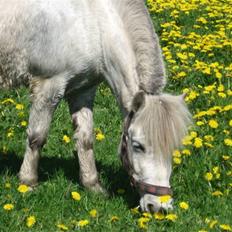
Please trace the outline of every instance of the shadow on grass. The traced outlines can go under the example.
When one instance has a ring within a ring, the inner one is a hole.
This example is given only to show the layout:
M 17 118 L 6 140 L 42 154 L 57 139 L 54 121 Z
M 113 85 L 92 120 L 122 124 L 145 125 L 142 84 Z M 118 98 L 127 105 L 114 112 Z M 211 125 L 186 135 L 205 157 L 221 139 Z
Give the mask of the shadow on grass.
M 129 182 L 129 178 L 125 171 L 121 168 L 116 169 L 110 165 L 97 161 L 97 168 L 101 173 L 107 186 L 107 190 L 111 198 L 120 194 L 116 192 L 119 188 L 125 190 L 125 194 L 121 195 L 124 199 L 129 208 L 134 207 L 138 202 L 139 198 L 137 194 L 131 187 Z M 79 183 L 79 169 L 78 162 L 76 158 L 68 158 L 68 159 L 56 157 L 48 157 L 42 156 L 40 160 L 39 167 L 39 182 L 45 182 L 54 178 L 57 173 L 57 171 L 62 170 L 66 178 L 75 184 Z M 2 176 L 6 174 L 10 175 L 17 176 L 21 165 L 23 160 L 22 158 L 13 153 L 4 154 L 0 153 L 0 175 Z

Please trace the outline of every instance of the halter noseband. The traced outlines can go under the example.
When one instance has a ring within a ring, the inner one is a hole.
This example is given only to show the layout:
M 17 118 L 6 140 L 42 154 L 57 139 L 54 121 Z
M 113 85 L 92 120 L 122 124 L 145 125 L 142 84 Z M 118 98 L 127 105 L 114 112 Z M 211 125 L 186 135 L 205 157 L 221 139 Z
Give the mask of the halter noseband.
M 130 177 L 131 185 L 134 187 L 142 194 L 148 193 L 157 196 L 168 195 L 172 195 L 172 191 L 171 188 L 162 186 L 152 185 L 141 181 L 137 181 L 133 176 L 133 168 L 129 159 L 128 152 L 128 130 L 135 112 L 131 111 L 128 115 L 124 126 L 124 130 L 122 138 L 122 142 L 120 156 L 123 166 L 127 172 Z

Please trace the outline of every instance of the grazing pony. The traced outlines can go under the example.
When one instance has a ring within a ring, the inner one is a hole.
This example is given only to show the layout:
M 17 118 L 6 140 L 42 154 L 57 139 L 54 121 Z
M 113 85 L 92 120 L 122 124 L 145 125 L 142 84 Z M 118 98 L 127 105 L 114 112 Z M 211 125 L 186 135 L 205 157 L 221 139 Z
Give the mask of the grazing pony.
M 175 96 L 161 93 L 166 83 L 164 65 L 159 42 L 143 0 L 6 0 L 0 0 L 0 88 L 12 88 L 22 84 L 30 83 L 32 105 L 30 111 L 25 156 L 19 174 L 20 182 L 34 187 L 38 180 L 38 163 L 40 151 L 46 140 L 53 114 L 61 99 L 65 98 L 68 103 L 75 130 L 74 137 L 78 154 L 80 169 L 80 178 L 83 185 L 94 191 L 103 191 L 98 178 L 93 151 L 93 105 L 96 88 L 102 80 L 106 80 L 118 102 L 124 119 L 124 128 L 119 150 L 121 154 L 121 159 L 131 179 L 132 184 L 136 187 L 141 196 L 140 203 L 141 209 L 145 211 L 157 211 L 161 208 L 168 209 L 172 207 L 172 199 L 165 203 L 159 202 L 159 196 L 171 193 L 169 181 L 172 169 L 171 164 L 171 155 L 174 148 L 178 146 L 186 131 L 190 115 L 184 103 L 183 96 Z

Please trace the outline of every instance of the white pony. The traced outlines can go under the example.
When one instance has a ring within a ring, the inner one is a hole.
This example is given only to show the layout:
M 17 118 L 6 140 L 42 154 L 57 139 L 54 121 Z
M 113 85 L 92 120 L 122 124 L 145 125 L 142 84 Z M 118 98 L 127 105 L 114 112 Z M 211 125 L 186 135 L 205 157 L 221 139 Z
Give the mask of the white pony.
M 32 104 L 27 132 L 28 136 L 24 159 L 19 174 L 21 182 L 34 187 L 38 180 L 38 163 L 40 151 L 46 140 L 52 116 L 58 104 L 63 97 L 67 100 L 75 129 L 75 137 L 80 167 L 80 178 L 83 185 L 95 191 L 103 191 L 98 178 L 93 151 L 93 102 L 97 86 L 103 79 L 107 81 L 119 103 L 125 123 L 120 150 L 123 163 L 131 178 L 132 183 L 138 190 L 141 196 L 140 204 L 143 211 L 157 211 L 161 208 L 166 209 L 171 208 L 171 200 L 163 205 L 159 200 L 160 195 L 171 194 L 169 178 L 171 174 L 171 154 L 174 148 L 180 144 L 181 139 L 185 134 L 190 115 L 184 103 L 183 96 L 174 96 L 161 93 L 165 83 L 165 71 L 159 42 L 143 0 L 14 0 L 0 0 L 0 86 L 7 88 L 15 87 L 30 82 Z

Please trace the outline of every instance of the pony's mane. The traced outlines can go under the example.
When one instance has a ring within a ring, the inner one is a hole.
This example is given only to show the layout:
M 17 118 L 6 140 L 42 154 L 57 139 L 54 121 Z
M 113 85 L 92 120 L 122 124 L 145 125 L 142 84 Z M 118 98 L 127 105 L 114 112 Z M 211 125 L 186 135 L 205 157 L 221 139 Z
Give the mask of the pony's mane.
M 142 108 L 140 113 L 141 117 L 138 118 L 138 123 L 143 126 L 143 130 L 149 144 L 155 149 L 155 153 L 159 155 L 166 156 L 170 156 L 175 148 L 181 145 L 182 138 L 183 138 L 187 131 L 187 127 L 191 121 L 191 115 L 186 107 L 182 96 L 174 96 L 167 94 L 163 94 L 156 96 L 147 96 L 146 102 L 144 108 Z
M 143 89 L 146 93 L 159 94 L 162 90 L 166 83 L 165 76 L 165 72 L 161 50 L 159 44 L 159 40 L 154 30 L 154 28 L 145 4 L 145 0 L 112 0 L 114 3 L 122 20 L 122 21 L 130 39 L 135 52 L 137 63 L 137 70 L 140 80 L 140 89 Z

